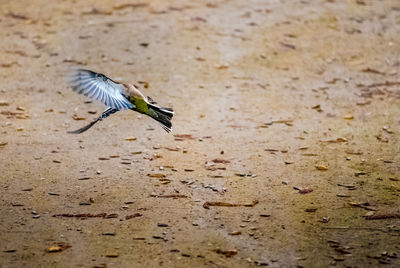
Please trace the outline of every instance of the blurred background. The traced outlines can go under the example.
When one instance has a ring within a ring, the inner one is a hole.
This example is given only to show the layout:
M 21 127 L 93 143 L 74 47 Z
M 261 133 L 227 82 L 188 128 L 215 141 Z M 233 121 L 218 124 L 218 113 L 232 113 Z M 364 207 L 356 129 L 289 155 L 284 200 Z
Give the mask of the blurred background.
M 396 0 L 312 0 L 118 1 L 2 1 L 0 5 L 0 239 L 0 267 L 247 267 L 258 266 L 281 267 L 326 267 L 330 265 L 353 267 L 399 266 L 400 204 L 400 147 L 399 143 L 400 121 L 400 3 Z M 168 134 L 152 119 L 129 111 L 116 113 L 79 136 L 65 133 L 83 126 L 101 114 L 105 107 L 72 92 L 64 78 L 70 68 L 85 68 L 102 73 L 115 80 L 132 83 L 163 106 L 174 108 L 173 133 Z

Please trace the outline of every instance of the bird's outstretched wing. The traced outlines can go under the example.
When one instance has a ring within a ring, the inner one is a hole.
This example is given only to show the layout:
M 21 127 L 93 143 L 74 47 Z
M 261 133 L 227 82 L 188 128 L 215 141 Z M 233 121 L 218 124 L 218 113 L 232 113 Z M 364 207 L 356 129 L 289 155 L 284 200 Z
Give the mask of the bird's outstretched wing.
M 99 121 L 100 121 L 106 118 L 112 114 L 118 112 L 118 110 L 113 108 L 108 107 L 102 114 L 102 115 L 87 125 L 81 128 L 74 131 L 68 131 L 69 134 L 79 134 L 84 132 L 91 128 L 91 127 Z
M 103 74 L 84 69 L 78 69 L 71 72 L 67 75 L 67 79 L 70 85 L 75 92 L 79 93 L 102 102 L 103 103 L 108 106 L 114 108 L 118 110 L 129 109 L 133 108 L 133 106 L 126 98 L 123 94 L 124 90 L 124 86 L 123 85 L 112 80 L 104 75 Z

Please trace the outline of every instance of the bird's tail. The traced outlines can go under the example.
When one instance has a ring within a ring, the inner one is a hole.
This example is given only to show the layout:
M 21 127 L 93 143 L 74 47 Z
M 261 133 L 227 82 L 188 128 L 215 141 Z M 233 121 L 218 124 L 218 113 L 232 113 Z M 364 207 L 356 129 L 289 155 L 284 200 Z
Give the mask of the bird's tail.
M 160 107 L 156 105 L 152 104 L 148 104 L 150 113 L 149 114 L 152 118 L 159 122 L 165 131 L 166 130 L 167 132 L 171 132 L 171 129 L 172 125 L 171 120 L 174 114 L 173 109 L 170 108 Z

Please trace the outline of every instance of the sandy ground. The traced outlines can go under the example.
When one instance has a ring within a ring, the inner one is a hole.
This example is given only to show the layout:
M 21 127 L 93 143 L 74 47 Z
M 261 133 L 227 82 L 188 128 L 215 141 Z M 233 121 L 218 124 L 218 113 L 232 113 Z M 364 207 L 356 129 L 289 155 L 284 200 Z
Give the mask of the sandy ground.
M 331 265 L 342 267 L 400 267 L 400 261 L 400 56 L 400 3 L 396 0 L 309 0 L 142 1 L 0 1 L 0 196 L 0 267 L 196 267 L 325 267 Z M 119 81 L 133 82 L 160 104 L 174 107 L 173 134 L 167 134 L 152 120 L 133 112 L 125 111 L 111 116 L 82 135 L 70 135 L 65 132 L 81 127 L 100 114 L 104 107 L 72 92 L 62 77 L 72 67 L 83 67 L 102 72 Z

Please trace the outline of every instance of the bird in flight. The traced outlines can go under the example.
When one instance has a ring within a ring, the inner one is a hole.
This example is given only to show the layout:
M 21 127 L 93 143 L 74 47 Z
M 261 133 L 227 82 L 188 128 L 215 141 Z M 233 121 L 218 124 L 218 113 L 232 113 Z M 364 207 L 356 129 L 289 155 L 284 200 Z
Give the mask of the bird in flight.
M 67 80 L 74 91 L 78 93 L 99 101 L 105 104 L 107 108 L 102 114 L 102 115 L 87 125 L 77 130 L 67 132 L 73 134 L 79 134 L 86 131 L 99 121 L 104 119 L 112 114 L 122 110 L 129 109 L 149 116 L 159 122 L 162 128 L 168 132 L 171 132 L 171 120 L 174 114 L 172 109 L 158 106 L 150 97 L 146 97 L 132 84 L 119 83 L 107 77 L 103 74 L 84 69 L 78 69 L 71 72 L 67 75 Z

